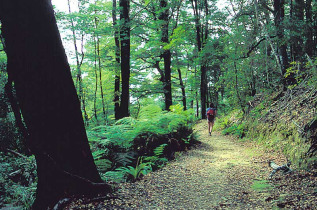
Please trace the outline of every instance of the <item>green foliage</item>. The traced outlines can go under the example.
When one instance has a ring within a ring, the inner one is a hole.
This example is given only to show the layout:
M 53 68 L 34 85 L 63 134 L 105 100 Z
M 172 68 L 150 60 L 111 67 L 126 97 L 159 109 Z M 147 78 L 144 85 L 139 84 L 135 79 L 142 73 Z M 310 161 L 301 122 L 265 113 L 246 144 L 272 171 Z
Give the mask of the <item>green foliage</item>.
M 255 108 L 250 111 L 249 116 L 253 118 L 258 119 L 262 116 L 262 112 L 265 108 L 265 107 L 264 103 L 260 103 L 260 104 L 255 107 Z
M 168 160 L 173 158 L 175 151 L 180 151 L 191 146 L 196 142 L 191 127 L 194 123 L 193 110 L 183 111 L 183 107 L 179 105 L 171 106 L 171 112 L 162 111 L 161 107 L 151 104 L 141 108 L 137 120 L 131 117 L 118 120 L 113 126 L 100 126 L 94 127 L 87 131 L 88 136 L 93 152 L 93 154 L 96 164 L 104 179 L 114 181 L 135 180 L 149 171 L 155 170 L 162 167 Z
M 151 164 L 147 162 L 148 163 L 142 163 L 142 161 L 135 166 L 136 167 L 131 166 L 123 167 L 121 167 L 115 170 L 122 172 L 127 179 L 128 180 L 132 181 L 136 181 L 138 179 L 142 176 L 147 174 L 151 172 L 152 170 Z M 139 160 L 137 161 L 139 162 Z
M 164 150 L 167 145 L 168 147 L 168 144 L 163 144 L 157 147 L 153 150 L 154 154 L 154 156 L 145 156 L 143 160 L 146 162 L 150 163 L 154 170 L 155 169 L 160 168 L 164 166 L 168 161 L 168 159 L 164 157 L 163 158 L 164 152 Z
M 158 157 L 162 156 L 164 151 L 164 149 L 167 145 L 168 144 L 163 144 L 159 146 L 154 149 L 154 155 Z
M 229 135 L 228 134 L 236 136 L 240 138 L 243 138 L 245 135 L 246 130 L 245 125 L 244 123 L 241 123 L 237 125 L 235 124 L 225 129 L 224 129 L 222 133 L 225 135 Z
M 0 153 L 0 208 L 8 205 L 10 209 L 10 207 L 14 206 L 18 206 L 24 209 L 30 209 L 31 206 L 35 198 L 36 182 L 36 172 L 35 161 L 34 156 L 27 157 L 23 158 L 19 157 L 19 158 L 11 156 L 11 154 Z

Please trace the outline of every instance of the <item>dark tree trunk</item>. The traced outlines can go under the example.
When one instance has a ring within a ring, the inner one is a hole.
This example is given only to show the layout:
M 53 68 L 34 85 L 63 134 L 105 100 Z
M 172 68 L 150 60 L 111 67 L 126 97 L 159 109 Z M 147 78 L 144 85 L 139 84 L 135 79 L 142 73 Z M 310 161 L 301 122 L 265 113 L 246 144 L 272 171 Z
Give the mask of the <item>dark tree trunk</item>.
M 304 17 L 304 11 L 305 5 L 304 0 L 295 0 L 293 4 L 292 5 L 292 16 L 293 26 L 291 30 L 296 34 L 292 36 L 291 41 L 292 56 L 291 56 L 294 60 L 295 61 L 301 61 L 303 57 L 304 49 L 302 35 L 304 35 L 303 31 Z
M 274 0 L 274 20 L 277 33 L 278 41 L 283 43 L 278 43 L 279 63 L 280 61 L 281 66 L 282 76 L 281 74 L 283 84 L 285 88 L 288 84 L 288 82 L 284 77 L 285 72 L 286 74 L 286 69 L 287 69 L 289 65 L 287 51 L 287 46 L 284 41 L 284 28 L 283 24 L 284 16 L 284 0 Z
M 313 50 L 316 49 L 316 45 L 314 45 L 313 40 L 313 25 L 312 8 L 312 0 L 306 0 L 305 6 L 306 24 L 306 31 L 305 29 L 306 35 L 305 51 L 311 58 L 313 55 Z
M 8 74 L 15 84 L 17 98 L 29 135 L 28 144 L 35 155 L 37 164 L 38 184 L 34 209 L 45 209 L 52 205 L 64 196 L 80 193 L 88 193 L 95 184 L 91 182 L 102 182 L 92 157 L 87 138 L 79 102 L 67 59 L 55 20 L 53 8 L 49 0 L 2 0 L 0 4 L 0 19 L 2 23 L 2 30 L 7 49 L 8 65 Z
M 187 110 L 186 99 L 185 88 L 182 77 L 181 71 L 178 67 L 179 81 L 180 79 L 180 85 L 182 93 L 182 97 L 183 107 L 184 110 Z
M 200 52 L 202 47 L 201 40 L 201 34 L 200 36 L 201 32 L 199 20 L 198 11 L 198 7 L 197 3 L 198 4 L 197 0 L 191 0 L 194 14 L 195 20 L 196 36 L 197 47 L 199 52 Z
M 164 87 L 165 105 L 165 110 L 169 110 L 169 108 L 172 104 L 172 99 L 171 78 L 171 53 L 169 49 L 165 49 L 163 52 L 162 57 L 164 61 L 164 79 L 163 83 Z M 159 20 L 162 21 L 161 26 L 161 39 L 162 43 L 167 44 L 169 43 L 169 12 L 167 2 L 166 0 L 160 0 L 160 7 L 162 12 L 160 13 Z
M 128 117 L 129 115 L 129 97 L 130 97 L 129 93 L 130 71 L 130 20 L 129 16 L 130 4 L 130 0 L 120 0 L 120 19 L 122 23 L 120 31 L 121 47 L 121 74 L 122 82 L 121 97 L 120 110 L 121 116 L 119 117 Z
M 207 89 L 206 66 L 203 62 L 201 65 L 201 69 L 200 88 L 201 110 L 201 117 L 202 119 L 206 119 L 206 101 Z M 202 39 L 204 38 L 202 30 L 200 24 L 199 13 L 198 8 L 198 4 L 197 0 L 191 0 L 195 19 L 196 35 L 196 39 L 198 51 L 199 53 L 202 51 L 203 45 Z M 205 38 L 207 38 L 208 34 L 208 28 L 209 27 L 205 26 L 206 33 L 205 34 Z M 206 11 L 204 12 L 208 12 L 208 6 L 205 7 Z
M 116 0 L 113 0 L 113 4 L 112 15 L 114 31 L 115 49 L 115 58 L 117 66 L 116 64 L 115 68 L 115 75 L 114 94 L 114 105 L 115 119 L 117 120 L 121 118 L 122 118 L 120 114 L 120 72 L 119 68 L 120 64 L 120 47 L 119 34 L 117 26 L 117 7 Z

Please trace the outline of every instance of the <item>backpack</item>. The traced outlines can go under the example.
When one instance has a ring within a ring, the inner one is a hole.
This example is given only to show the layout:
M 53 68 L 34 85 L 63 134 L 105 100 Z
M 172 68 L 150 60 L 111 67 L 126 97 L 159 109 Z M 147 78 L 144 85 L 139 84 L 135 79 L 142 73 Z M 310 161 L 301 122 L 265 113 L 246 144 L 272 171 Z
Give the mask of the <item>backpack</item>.
M 214 108 L 210 108 L 207 112 L 207 119 L 210 121 L 214 120 L 215 116 L 215 109 Z

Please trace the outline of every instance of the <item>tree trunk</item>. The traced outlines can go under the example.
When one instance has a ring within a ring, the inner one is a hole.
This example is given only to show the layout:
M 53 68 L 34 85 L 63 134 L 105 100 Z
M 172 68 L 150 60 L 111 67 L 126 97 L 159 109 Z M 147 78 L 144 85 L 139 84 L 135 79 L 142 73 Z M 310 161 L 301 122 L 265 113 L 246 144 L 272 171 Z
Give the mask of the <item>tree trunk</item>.
M 100 92 L 102 103 L 102 107 L 104 120 L 106 120 L 106 118 L 105 103 L 103 90 L 102 77 L 102 71 L 101 64 L 100 47 L 100 40 L 98 36 L 97 37 L 97 49 L 98 61 L 99 77 Z
M 165 105 L 165 110 L 169 110 L 169 108 L 172 104 L 172 100 L 171 79 L 171 51 L 168 49 L 164 49 L 163 53 L 161 56 L 164 60 L 164 79 L 163 83 L 164 87 Z M 162 12 L 160 14 L 159 19 L 162 23 L 161 24 L 161 31 L 162 35 L 161 36 L 161 40 L 163 44 L 163 47 L 169 43 L 169 13 L 168 4 L 166 0 L 160 0 L 160 7 Z
M 180 85 L 182 93 L 182 97 L 183 107 L 184 110 L 187 110 L 186 101 L 185 87 L 183 81 L 181 71 L 179 67 L 178 69 L 179 78 L 180 82 Z
M 122 24 L 120 28 L 121 50 L 121 74 L 122 82 L 121 97 L 120 108 L 121 116 L 119 117 L 128 117 L 129 115 L 129 100 L 130 96 L 129 93 L 130 71 L 130 20 L 129 16 L 130 4 L 130 0 L 120 0 L 119 3 L 121 9 L 120 10 L 120 19 Z
M 95 78 L 95 82 L 94 99 L 94 115 L 97 122 L 98 122 L 97 107 L 97 98 L 98 84 L 98 80 L 97 63 L 97 47 L 96 36 L 94 32 L 93 36 L 94 46 L 94 68 Z
M 291 37 L 292 48 L 292 56 L 291 56 L 294 60 L 295 61 L 301 61 L 303 57 L 304 53 L 303 40 L 301 35 L 304 35 L 303 31 L 304 17 L 304 11 L 305 5 L 304 0 L 295 0 L 293 6 L 292 4 L 292 9 L 293 13 L 291 18 L 293 22 L 293 27 L 290 29 L 296 34 Z
M 201 69 L 200 88 L 201 110 L 201 117 L 202 119 L 206 119 L 206 98 L 207 92 L 206 69 L 207 69 L 205 64 L 203 62 L 201 65 Z M 196 35 L 196 39 L 198 51 L 200 53 L 203 47 L 202 40 L 203 36 L 204 37 L 200 26 L 200 22 L 198 8 L 198 4 L 197 0 L 191 0 L 195 19 Z M 205 37 L 207 37 L 208 29 L 206 26 L 206 32 Z M 208 12 L 208 5 L 207 8 L 206 12 Z
M 234 65 L 235 77 L 235 88 L 236 92 L 239 105 L 242 111 L 244 112 L 244 108 L 242 100 L 240 95 L 238 79 L 238 69 L 237 71 L 236 61 L 234 61 Z M 235 53 L 236 55 L 236 52 Z
M 201 67 L 201 77 L 200 90 L 201 106 L 201 115 L 202 119 L 206 119 L 206 104 L 207 88 L 206 67 L 207 66 L 203 65 Z
M 274 0 L 274 20 L 278 38 L 279 42 L 283 42 L 282 43 L 278 43 L 278 52 L 280 56 L 278 57 L 280 57 L 279 61 L 281 65 L 282 77 L 282 82 L 285 88 L 288 84 L 287 79 L 284 78 L 284 74 L 286 73 L 286 69 L 287 69 L 289 65 L 287 51 L 287 46 L 284 42 L 284 29 L 283 25 L 284 15 L 284 0 Z
M 305 52 L 307 53 L 309 57 L 312 57 L 313 55 L 313 50 L 316 49 L 316 44 L 314 47 L 313 38 L 313 25 L 312 8 L 312 0 L 306 0 L 305 6 L 306 22 L 306 31 L 305 29 L 306 35 Z
M 120 64 L 120 46 L 119 35 L 117 25 L 117 7 L 116 0 L 113 0 L 113 4 L 112 15 L 114 32 L 115 48 L 115 58 L 117 66 L 116 64 L 115 68 L 115 75 L 114 94 L 114 105 L 115 119 L 117 120 L 121 118 L 120 111 L 120 72 L 119 68 Z
M 102 79 L 102 71 L 101 64 L 100 47 L 100 40 L 98 32 L 97 34 L 98 28 L 99 20 L 97 16 L 96 16 L 94 20 L 95 20 L 95 34 L 94 32 L 96 39 L 96 52 L 95 52 L 97 56 L 98 63 L 99 79 L 100 93 L 102 105 L 103 117 L 104 119 L 102 120 L 105 120 L 106 116 L 105 106 L 103 90 Z M 97 0 L 95 2 L 95 6 L 97 6 Z M 97 15 L 97 10 L 95 10 L 95 15 Z
M 2 23 L 2 30 L 7 49 L 8 65 L 8 73 L 15 85 L 17 98 L 29 135 L 28 141 L 31 151 L 35 154 L 37 165 L 38 183 L 35 201 L 33 205 L 34 209 L 46 209 L 63 197 L 80 193 L 88 193 L 92 186 L 99 185 L 91 182 L 102 182 L 92 157 L 87 138 L 79 102 L 67 59 L 60 37 L 50 0 L 32 0 L 28 1 L 20 0 L 1 0 L 0 5 L 0 19 Z

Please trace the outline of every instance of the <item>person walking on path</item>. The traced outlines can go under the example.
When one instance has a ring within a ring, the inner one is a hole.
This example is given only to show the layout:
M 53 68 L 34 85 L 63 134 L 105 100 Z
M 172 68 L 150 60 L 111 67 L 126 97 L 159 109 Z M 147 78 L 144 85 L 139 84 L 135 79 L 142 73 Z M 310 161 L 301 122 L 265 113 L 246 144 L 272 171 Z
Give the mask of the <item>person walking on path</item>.
M 216 114 L 217 110 L 212 102 L 211 104 L 210 102 L 209 108 L 207 108 L 206 113 L 207 118 L 208 126 L 209 135 L 211 136 L 211 134 L 214 124 Z

